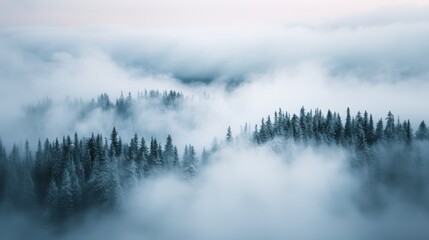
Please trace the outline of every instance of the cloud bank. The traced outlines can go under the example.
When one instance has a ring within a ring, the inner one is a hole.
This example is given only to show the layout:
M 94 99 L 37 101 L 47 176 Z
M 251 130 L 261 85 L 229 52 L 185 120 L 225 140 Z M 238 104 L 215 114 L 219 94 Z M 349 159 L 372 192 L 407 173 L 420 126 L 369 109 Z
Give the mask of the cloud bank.
M 427 209 L 423 206 L 405 201 L 400 193 L 379 186 L 367 187 L 366 177 L 351 173 L 347 163 L 347 154 L 339 149 L 320 148 L 312 149 L 288 144 L 287 152 L 274 152 L 271 144 L 263 147 L 235 146 L 224 149 L 213 156 L 212 164 L 202 170 L 197 178 L 190 180 L 184 180 L 172 175 L 146 179 L 135 190 L 124 203 L 121 214 L 103 218 L 91 217 L 67 230 L 53 233 L 42 226 L 34 227 L 33 223 L 29 223 L 31 236 L 42 239 L 124 239 L 204 239 L 283 239 L 287 238 L 296 239 L 402 239 L 406 238 L 425 239 L 429 233 L 425 224 L 428 220 Z M 13 239 L 26 234 L 21 231 L 9 231 L 16 226 L 25 226 L 25 220 L 16 217 L 7 222 L 2 221 L 3 231 Z M 365 210 L 365 205 L 371 202 L 371 189 L 382 193 L 383 208 L 373 208 Z
M 137 29 L 122 27 L 60 28 L 5 28 L 0 31 L 0 79 L 2 84 L 0 110 L 4 114 L 0 122 L 0 136 L 17 142 L 33 131 L 29 128 L 22 133 L 15 124 L 33 120 L 25 118 L 22 107 L 39 101 L 47 97 L 53 99 L 55 103 L 46 124 L 48 130 L 37 134 L 41 138 L 72 134 L 76 131 L 83 136 L 95 130 L 108 134 L 115 123 L 109 120 L 111 116 L 96 113 L 86 122 L 74 123 L 75 113 L 69 111 L 62 102 L 66 97 L 88 100 L 106 92 L 113 98 L 118 97 L 121 91 L 134 93 L 145 89 L 178 90 L 199 100 L 206 93 L 210 95 L 210 101 L 195 101 L 176 117 L 166 118 L 155 111 L 142 112 L 135 125 L 125 131 L 155 135 L 164 128 L 160 137 L 165 138 L 165 125 L 183 146 L 192 139 L 202 139 L 200 148 L 210 144 L 214 136 L 221 138 L 229 124 L 236 133 L 245 122 L 257 124 L 262 116 L 270 114 L 279 107 L 291 112 L 298 112 L 299 107 L 329 109 L 342 113 L 350 106 L 353 112 L 368 110 L 377 118 L 384 117 L 389 110 L 402 119 L 411 118 L 415 129 L 420 120 L 429 119 L 429 115 L 423 109 L 428 87 L 429 65 L 428 56 L 429 23 L 423 15 L 428 8 L 409 7 L 398 15 L 398 9 L 374 12 L 345 21 L 337 21 L 340 25 L 332 23 L 317 27 L 286 27 L 199 29 Z M 195 124 L 185 124 L 174 119 L 186 119 Z M 154 131 L 142 131 L 149 125 Z
M 94 131 L 107 137 L 114 125 L 126 140 L 135 132 L 146 137 L 155 136 L 162 139 L 170 132 L 179 148 L 191 142 L 198 150 L 210 146 L 214 137 L 222 139 L 229 124 L 235 135 L 244 123 L 258 124 L 261 118 L 279 108 L 296 114 L 303 105 L 307 110 L 317 108 L 339 112 L 344 117 L 346 108 L 350 106 L 353 112 L 368 110 L 376 119 L 383 118 L 389 109 L 403 120 L 410 118 L 415 129 L 419 121 L 429 119 L 425 100 L 429 91 L 429 29 L 428 8 L 408 7 L 404 10 L 397 8 L 383 9 L 318 25 L 273 26 L 241 28 L 139 29 L 115 26 L 68 28 L 31 27 L 17 28 L 1 28 L 0 33 L 0 135 L 7 146 L 15 142 L 21 145 L 26 137 L 34 144 L 38 138 L 53 138 L 76 132 L 87 137 Z M 197 178 L 185 181 L 173 175 L 145 180 L 127 199 L 120 215 L 102 219 L 90 218 L 73 230 L 58 234 L 36 224 L 30 219 L 13 214 L 0 216 L 0 230 L 8 238 L 119 239 L 262 239 L 405 239 L 426 239 L 429 233 L 425 224 L 428 220 L 426 197 L 420 205 L 404 201 L 402 193 L 375 188 L 383 194 L 384 208 L 366 210 L 367 195 L 365 178 L 351 173 L 347 167 L 347 154 L 337 149 L 305 149 L 288 144 L 288 153 L 276 152 L 269 146 L 255 148 L 240 145 L 224 149 L 213 156 L 213 164 L 200 172 Z M 94 111 L 84 118 L 79 118 L 79 111 L 70 107 L 66 98 L 89 100 L 107 92 L 113 99 L 123 93 L 134 93 L 145 89 L 178 90 L 190 97 L 179 111 L 163 111 L 156 107 L 143 105 L 137 107 L 135 117 L 128 121 L 117 121 L 110 112 Z M 39 120 L 25 116 L 25 106 L 36 103 L 45 98 L 52 99 L 52 105 Z

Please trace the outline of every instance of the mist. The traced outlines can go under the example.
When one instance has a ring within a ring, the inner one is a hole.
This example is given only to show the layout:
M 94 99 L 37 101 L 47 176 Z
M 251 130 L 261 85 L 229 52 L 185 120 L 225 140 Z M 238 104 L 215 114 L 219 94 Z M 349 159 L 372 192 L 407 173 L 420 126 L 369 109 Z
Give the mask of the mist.
M 215 136 L 221 138 L 229 124 L 236 133 L 244 123 L 258 124 L 262 115 L 266 116 L 275 109 L 282 108 L 296 113 L 302 106 L 308 109 L 328 109 L 343 113 L 348 106 L 355 112 L 366 110 L 373 113 L 377 119 L 385 116 L 389 110 L 397 116 L 411 119 L 414 129 L 421 120 L 429 119 L 423 99 L 428 91 L 428 69 L 426 36 L 428 25 L 426 19 L 403 17 L 404 21 L 398 20 L 364 25 L 357 27 L 355 22 L 368 15 L 356 16 L 348 25 L 323 27 L 286 27 L 202 29 L 137 29 L 122 27 L 100 27 L 67 29 L 39 27 L 2 29 L 0 47 L 2 67 L 0 73 L 2 81 L 1 95 L 7 100 L 0 103 L 1 110 L 4 114 L 1 120 L 1 136 L 8 141 L 21 141 L 25 138 L 52 138 L 62 134 L 72 134 L 76 131 L 87 136 L 93 131 L 108 134 L 115 124 L 108 115 L 96 114 L 83 122 L 71 121 L 77 117 L 64 104 L 65 99 L 82 99 L 87 101 L 106 92 L 113 101 L 122 93 L 135 95 L 145 89 L 178 90 L 195 101 L 185 106 L 181 114 L 166 118 L 154 110 L 142 111 L 135 125 L 123 127 L 125 134 L 136 132 L 164 137 L 166 133 L 157 134 L 167 124 L 182 146 L 195 138 L 201 139 L 201 148 L 210 144 Z M 24 107 L 41 101 L 45 98 L 53 99 L 54 104 L 47 122 L 48 130 L 35 134 L 31 128 L 21 133 L 15 123 L 25 122 Z M 180 121 L 169 121 L 185 116 L 194 124 L 185 124 Z M 205 93 L 210 96 L 210 101 L 203 101 Z M 236 117 L 239 108 L 241 118 Z M 421 7 L 417 12 L 427 11 Z
M 198 173 L 198 177 L 189 181 L 172 174 L 147 179 L 134 188 L 124 202 L 120 212 L 103 217 L 90 215 L 65 229 L 55 231 L 43 225 L 35 225 L 26 218 L 14 217 L 2 220 L 2 232 L 10 239 L 20 239 L 29 236 L 35 239 L 172 239 L 259 239 L 263 237 L 271 239 L 330 239 L 334 238 L 351 239 L 402 239 L 410 237 L 414 239 L 426 239 L 428 232 L 426 224 L 429 217 L 427 213 L 429 201 L 426 195 L 423 205 L 406 200 L 400 192 L 379 185 L 370 187 L 361 173 L 352 172 L 348 163 L 348 153 L 338 148 L 329 147 L 311 148 L 287 143 L 287 151 L 275 149 L 278 144 L 274 141 L 262 147 L 257 147 L 241 144 L 228 147 L 212 156 L 210 165 Z M 368 209 L 368 204 L 373 204 L 371 196 L 374 191 L 382 194 L 382 207 Z M 27 228 L 25 232 L 16 230 L 22 227 Z
M 86 24 L 66 27 L 55 24 L 17 26 L 29 19 L 20 17 L 15 24 L 0 21 L 0 93 L 0 231 L 5 239 L 314 239 L 427 239 L 429 232 L 426 226 L 429 219 L 429 144 L 429 130 L 423 121 L 429 121 L 427 101 L 429 90 L 429 8 L 425 5 L 384 6 L 364 12 L 354 11 L 329 17 L 323 12 L 311 20 L 242 25 L 228 17 L 230 24 L 182 26 L 183 19 L 172 25 L 167 17 L 157 25 L 141 28 L 101 21 L 100 25 Z M 111 209 L 98 209 L 97 194 L 107 183 L 117 201 Z M 20 191 L 40 201 L 32 207 L 12 208 L 15 198 L 20 200 Z M 77 212 L 63 217 L 52 216 L 62 205 Z M 46 0 L 39 8 L 44 10 L 44 5 L 63 9 Z M 122 110 L 120 102 L 130 104 Z M 69 203 L 73 197 L 79 203 Z M 319 21 L 325 14 L 327 20 Z

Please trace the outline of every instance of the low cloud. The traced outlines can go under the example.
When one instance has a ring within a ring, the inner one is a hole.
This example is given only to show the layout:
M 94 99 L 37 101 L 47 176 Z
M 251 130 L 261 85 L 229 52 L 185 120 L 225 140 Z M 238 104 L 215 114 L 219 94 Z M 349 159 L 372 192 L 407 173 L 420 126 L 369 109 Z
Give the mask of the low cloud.
M 32 237 L 71 239 L 145 239 L 259 239 L 263 238 L 276 239 L 339 239 L 402 239 L 406 238 L 425 239 L 429 233 L 425 224 L 428 220 L 427 209 L 423 206 L 405 201 L 401 194 L 392 190 L 376 186 L 368 187 L 365 174 L 350 171 L 347 153 L 338 148 L 305 148 L 295 145 L 282 143 L 287 152 L 273 151 L 273 143 L 262 147 L 239 145 L 227 147 L 213 155 L 209 166 L 202 168 L 196 178 L 185 180 L 173 175 L 161 176 L 145 179 L 125 200 L 121 213 L 99 219 L 93 216 L 65 231 L 53 233 L 41 226 L 29 228 Z M 367 210 L 362 206 L 371 200 L 371 189 L 383 193 L 383 207 Z M 23 236 L 21 231 L 7 231 L 14 228 L 3 228 L 3 232 L 12 238 Z M 13 226 L 25 226 L 25 219 L 12 217 Z M 2 221 L 2 226 L 8 226 L 6 221 Z
M 210 145 L 214 136 L 221 138 L 229 124 L 236 134 L 244 123 L 258 124 L 261 117 L 271 114 L 280 107 L 289 112 L 297 112 L 302 105 L 309 109 L 319 108 L 326 111 L 330 109 L 344 114 L 346 108 L 351 106 L 352 112 L 367 110 L 377 118 L 384 117 L 389 109 L 403 120 L 410 118 L 415 129 L 421 120 L 428 118 L 423 100 L 429 87 L 427 82 L 429 63 L 426 58 L 429 49 L 426 43 L 429 23 L 423 19 L 418 21 L 392 21 L 391 25 L 370 24 L 357 27 L 321 28 L 303 27 L 277 27 L 234 29 L 185 29 L 143 30 L 121 27 L 106 27 L 73 29 L 57 28 L 26 28 L 4 29 L 0 30 L 0 77 L 2 85 L 0 92 L 4 99 L 0 104 L 0 110 L 3 114 L 0 124 L 0 134 L 4 141 L 24 141 L 23 138 L 56 137 L 76 131 L 81 135 L 89 135 L 93 130 L 108 134 L 115 123 L 109 115 L 94 113 L 85 121 L 73 122 L 77 115 L 63 103 L 65 98 L 89 100 L 105 92 L 113 99 L 129 92 L 135 96 L 137 92 L 146 89 L 177 90 L 195 99 L 179 113 L 172 113 L 168 118 L 156 111 L 142 109 L 133 126 L 124 126 L 125 134 L 136 132 L 140 135 L 157 135 L 165 139 L 168 130 L 181 146 L 199 138 L 199 148 Z M 27 124 L 33 120 L 24 118 L 23 106 L 36 103 L 46 97 L 54 100 L 54 106 L 45 124 L 49 128 L 38 126 L 39 134 L 32 134 L 33 129 L 20 130 L 19 124 Z M 201 100 L 205 94 L 211 95 L 209 101 Z

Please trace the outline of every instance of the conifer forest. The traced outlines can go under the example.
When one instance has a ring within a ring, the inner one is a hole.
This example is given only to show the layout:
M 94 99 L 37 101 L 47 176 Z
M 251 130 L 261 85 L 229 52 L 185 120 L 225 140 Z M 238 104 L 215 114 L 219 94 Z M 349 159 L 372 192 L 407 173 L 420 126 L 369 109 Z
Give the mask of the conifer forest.
M 125 239 L 176 240 L 317 240 L 376 240 L 429 239 L 429 43 L 429 2 L 404 0 L 393 1 L 287 0 L 224 1 L 196 0 L 99 1 L 1 0 L 0 5 L 0 240 L 120 240 Z

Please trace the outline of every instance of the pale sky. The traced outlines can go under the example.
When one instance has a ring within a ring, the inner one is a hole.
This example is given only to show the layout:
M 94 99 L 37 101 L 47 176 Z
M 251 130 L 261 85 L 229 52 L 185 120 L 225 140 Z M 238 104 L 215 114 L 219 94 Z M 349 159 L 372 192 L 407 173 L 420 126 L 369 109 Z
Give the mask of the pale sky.
M 361 0 L 357 1 L 347 0 L 236 0 L 125 0 L 118 1 L 109 0 L 0 0 L 0 27 L 31 26 L 80 26 L 103 25 L 127 25 L 135 27 L 220 27 L 231 26 L 245 26 L 283 24 L 308 23 L 312 24 L 362 13 L 382 8 L 401 5 L 429 5 L 429 0 Z

